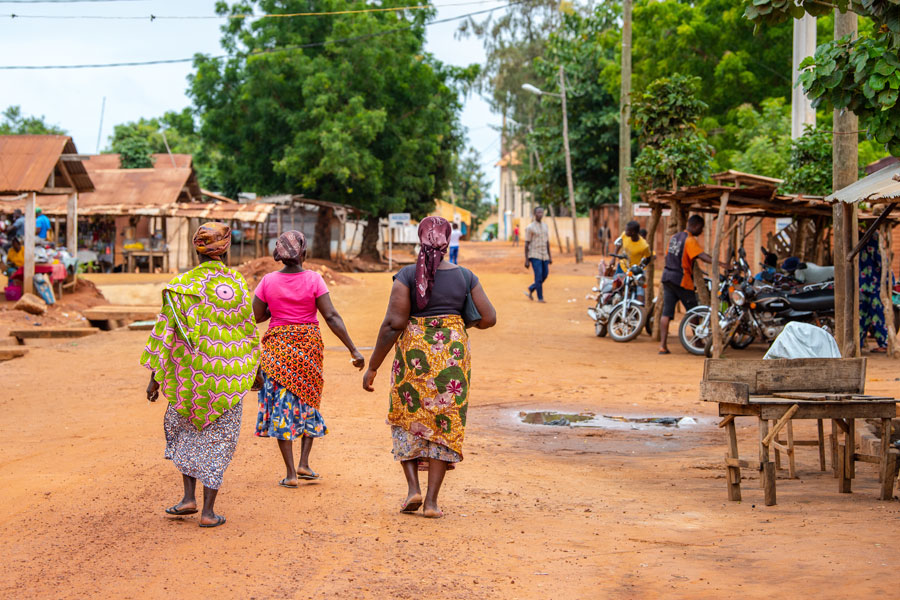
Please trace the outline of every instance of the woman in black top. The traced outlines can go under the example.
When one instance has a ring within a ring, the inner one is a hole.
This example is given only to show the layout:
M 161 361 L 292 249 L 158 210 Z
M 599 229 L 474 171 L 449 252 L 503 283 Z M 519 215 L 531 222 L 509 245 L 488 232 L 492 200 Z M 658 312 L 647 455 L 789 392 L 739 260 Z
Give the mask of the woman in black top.
M 421 247 L 416 265 L 403 268 L 395 277 L 387 311 L 363 381 L 364 390 L 370 391 L 378 369 L 396 342 L 396 348 L 391 373 L 390 407 L 388 420 L 392 427 L 393 451 L 395 459 L 401 462 L 408 486 L 408 495 L 401 507 L 401 512 L 414 512 L 424 504 L 424 516 L 435 519 L 444 516 L 436 501 L 448 465 L 462 460 L 462 448 L 468 408 L 471 359 L 468 337 L 462 315 L 469 292 L 482 319 L 473 326 L 485 330 L 496 323 L 496 313 L 477 278 L 471 272 L 443 260 L 448 248 L 450 233 L 450 223 L 439 217 L 428 217 L 419 224 Z M 420 465 L 429 472 L 427 493 L 423 499 L 418 477 Z

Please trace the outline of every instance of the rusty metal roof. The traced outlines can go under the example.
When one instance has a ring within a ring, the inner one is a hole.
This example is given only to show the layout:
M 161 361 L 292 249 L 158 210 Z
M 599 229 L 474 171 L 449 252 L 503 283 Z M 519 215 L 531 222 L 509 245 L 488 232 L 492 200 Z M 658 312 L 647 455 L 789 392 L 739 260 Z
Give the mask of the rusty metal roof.
M 193 165 L 192 155 L 188 154 L 151 154 L 154 164 L 154 169 L 166 170 L 175 169 L 190 169 L 191 175 L 186 180 L 184 187 L 188 190 L 191 198 L 198 201 L 202 194 Z M 104 170 L 121 170 L 120 154 L 115 153 L 105 153 L 107 154 L 92 155 L 85 164 L 89 173 Z
M 874 203 L 890 203 L 900 200 L 900 164 L 892 164 L 826 197 L 828 202 L 837 202 L 854 203 L 864 201 Z
M 76 158 L 62 162 L 62 154 L 77 155 L 77 151 L 71 137 L 62 135 L 10 135 L 0 137 L 0 193 L 17 194 L 24 192 L 39 192 L 48 187 L 48 181 L 55 172 L 66 172 L 72 181 L 72 187 L 81 192 L 94 190 L 92 181 L 81 161 Z

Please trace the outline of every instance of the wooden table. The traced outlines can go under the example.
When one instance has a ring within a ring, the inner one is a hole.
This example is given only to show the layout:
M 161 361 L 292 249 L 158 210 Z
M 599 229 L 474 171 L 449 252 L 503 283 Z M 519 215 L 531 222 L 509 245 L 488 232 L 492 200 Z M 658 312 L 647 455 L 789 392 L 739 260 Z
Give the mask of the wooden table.
M 134 272 L 134 268 L 135 258 L 140 257 L 147 257 L 149 272 L 153 272 L 153 258 L 162 258 L 162 272 L 168 272 L 169 250 L 137 250 L 135 251 L 127 251 L 127 272 Z
M 79 338 L 98 333 L 99 329 L 92 327 L 32 327 L 30 328 L 16 329 L 10 330 L 9 335 L 16 338 L 18 344 L 24 345 L 24 339 L 52 339 Z
M 818 420 L 820 459 L 824 463 L 821 421 L 831 419 L 833 431 L 833 465 L 840 493 L 850 493 L 856 461 L 880 464 L 881 487 L 879 496 L 883 501 L 892 499 L 899 453 L 890 446 L 891 419 L 896 416 L 897 399 L 881 396 L 868 396 L 862 393 L 865 381 L 865 359 L 824 359 L 727 361 L 710 359 L 705 363 L 704 380 L 701 384 L 701 400 L 719 403 L 720 426 L 726 430 L 728 449 L 725 458 L 728 499 L 734 501 L 741 501 L 741 468 L 752 468 L 759 471 L 766 506 L 776 504 L 776 464 L 771 460 L 770 451 L 784 451 L 791 462 L 791 473 L 793 477 L 795 443 L 791 422 L 797 419 L 814 419 Z M 753 417 L 757 418 L 759 433 L 759 461 L 743 460 L 739 457 L 735 421 L 736 417 Z M 856 452 L 856 419 L 877 419 L 881 420 L 882 434 L 879 456 Z M 787 426 L 787 445 L 779 442 L 776 437 Z

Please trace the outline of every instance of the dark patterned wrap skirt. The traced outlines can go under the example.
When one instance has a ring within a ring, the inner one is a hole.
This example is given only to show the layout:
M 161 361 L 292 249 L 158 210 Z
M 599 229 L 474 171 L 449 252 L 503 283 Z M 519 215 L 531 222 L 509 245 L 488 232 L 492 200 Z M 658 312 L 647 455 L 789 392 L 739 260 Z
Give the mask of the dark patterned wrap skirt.
M 165 458 L 172 460 L 178 470 L 183 474 L 200 480 L 203 485 L 211 489 L 220 489 L 225 471 L 233 458 L 239 436 L 242 414 L 242 400 L 201 431 L 194 427 L 188 419 L 178 414 L 170 403 L 167 408 L 164 419 L 164 429 L 166 441 Z

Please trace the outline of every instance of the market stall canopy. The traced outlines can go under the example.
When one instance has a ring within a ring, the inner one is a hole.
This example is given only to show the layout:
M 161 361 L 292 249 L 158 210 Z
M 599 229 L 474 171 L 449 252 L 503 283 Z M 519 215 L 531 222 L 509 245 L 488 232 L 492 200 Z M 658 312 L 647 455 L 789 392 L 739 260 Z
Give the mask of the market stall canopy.
M 182 171 L 187 170 L 189 174 L 184 183 L 184 196 L 181 201 L 201 201 L 201 196 L 206 194 L 201 190 L 193 163 L 192 154 L 152 154 L 153 166 L 151 170 L 157 170 L 164 171 L 173 169 Z M 92 155 L 86 165 L 87 172 L 92 175 L 96 172 L 109 170 L 130 172 L 135 171 L 145 171 L 149 169 L 122 169 L 120 155 L 115 153 Z
M 0 137 L 0 194 L 19 194 L 25 192 L 32 192 L 52 194 L 65 194 L 73 192 L 91 192 L 95 187 L 82 161 L 89 157 L 78 155 L 71 137 L 62 135 L 8 135 Z
M 690 212 L 717 213 L 723 194 L 729 193 L 728 213 L 742 216 L 769 217 L 802 216 L 831 216 L 831 207 L 819 196 L 809 196 L 790 194 L 778 194 L 775 186 L 771 184 L 758 184 L 747 187 L 705 184 L 694 186 L 682 187 L 675 190 L 654 190 L 643 193 L 643 200 L 651 205 L 658 204 L 669 206 L 677 204 Z
M 848 203 L 865 202 L 883 204 L 888 204 L 900 202 L 900 164 L 895 164 L 884 168 L 826 197 L 827 202 L 841 202 Z

